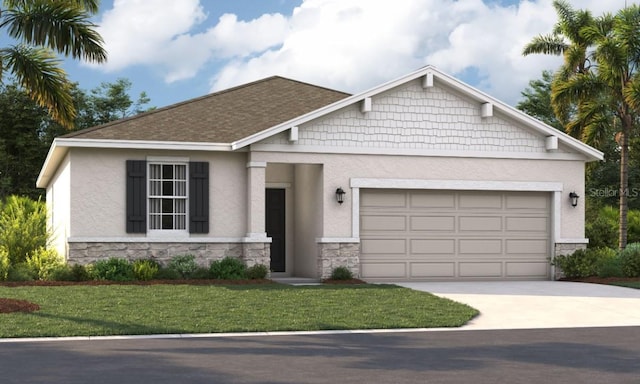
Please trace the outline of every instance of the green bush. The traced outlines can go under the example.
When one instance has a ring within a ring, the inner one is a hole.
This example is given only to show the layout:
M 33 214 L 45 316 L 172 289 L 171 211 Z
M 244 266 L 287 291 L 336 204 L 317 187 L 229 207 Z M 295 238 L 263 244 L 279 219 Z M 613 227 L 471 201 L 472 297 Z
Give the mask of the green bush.
M 40 247 L 27 256 L 26 263 L 40 280 L 48 280 L 52 270 L 62 265 L 64 260 L 60 257 L 55 249 L 49 249 L 42 247 Z
M 49 236 L 46 227 L 46 206 L 44 202 L 40 201 L 35 201 L 27 197 L 15 196 L 8 196 L 0 206 L 0 245 L 5 247 L 8 253 L 11 265 L 25 262 L 28 255 L 41 247 L 46 247 Z
M 222 259 L 212 262 L 210 266 L 210 274 L 212 278 L 217 279 L 223 279 L 227 280 L 236 279 L 246 279 L 246 266 L 240 259 L 228 256 Z
M 6 280 L 7 278 L 7 274 L 10 266 L 10 262 L 8 253 L 5 247 L 0 247 L 0 281 Z
M 61 264 L 49 270 L 50 272 L 47 277 L 47 280 L 52 281 L 73 281 L 73 278 L 71 268 L 68 264 Z
M 593 276 L 597 274 L 597 257 L 596 252 L 590 251 L 586 249 L 579 249 L 569 255 L 563 255 L 557 256 L 552 260 L 551 264 L 556 267 L 560 268 L 566 277 L 571 278 L 579 278 Z
M 142 259 L 136 260 L 133 264 L 133 268 L 134 276 L 137 280 L 146 281 L 154 279 L 160 269 L 160 265 L 156 261 L 148 259 Z
M 184 255 L 178 255 L 173 257 L 170 261 L 167 268 L 176 271 L 182 278 L 187 279 L 192 278 L 192 275 L 198 270 L 199 266 L 195 260 L 195 256 L 190 254 Z
M 177 280 L 182 278 L 182 277 L 178 271 L 165 267 L 161 267 L 158 271 L 155 276 L 155 279 L 160 280 Z
M 596 248 L 605 247 L 612 248 L 617 247 L 618 239 L 618 227 L 617 220 L 612 220 L 606 217 L 598 217 L 593 220 L 585 222 L 585 232 L 586 236 L 589 240 L 589 246 Z
M 348 280 L 353 279 L 353 275 L 352 273 L 347 267 L 343 266 L 340 266 L 333 269 L 331 275 L 330 279 L 333 280 Z
M 269 273 L 269 269 L 266 265 L 262 264 L 256 264 L 252 266 L 248 268 L 247 267 L 246 274 L 247 278 L 254 280 L 257 279 L 265 279 Z
M 75 264 L 71 266 L 71 281 L 87 281 L 92 279 L 91 275 L 88 270 L 86 266 L 79 264 Z
M 620 261 L 622 274 L 626 277 L 640 277 L 640 243 L 632 243 L 627 245 L 625 249 L 620 253 Z
M 27 281 L 31 281 L 35 280 L 37 276 L 33 270 L 25 263 L 19 263 L 10 266 L 8 270 L 7 277 L 6 281 L 18 282 Z
M 125 259 L 112 257 L 108 259 L 95 262 L 91 267 L 91 274 L 93 278 L 99 280 L 122 281 L 129 281 L 134 280 L 134 276 L 133 265 Z

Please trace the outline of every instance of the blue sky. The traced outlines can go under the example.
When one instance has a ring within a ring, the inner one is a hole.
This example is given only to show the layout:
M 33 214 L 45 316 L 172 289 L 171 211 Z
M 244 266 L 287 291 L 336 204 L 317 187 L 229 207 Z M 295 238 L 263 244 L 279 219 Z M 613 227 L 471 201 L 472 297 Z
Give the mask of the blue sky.
M 132 97 L 145 90 L 151 99 L 151 105 L 160 107 L 272 75 L 279 75 L 347 92 L 356 93 L 403 75 L 427 64 L 431 64 L 508 103 L 516 104 L 529 80 L 539 77 L 542 70 L 556 68 L 560 58 L 537 55 L 524 58 L 520 53 L 524 44 L 536 35 L 549 32 L 556 19 L 550 0 L 351 0 L 102 0 L 100 13 L 95 20 L 105 41 L 109 57 L 108 64 L 99 66 L 67 60 L 63 65 L 71 79 L 87 90 L 100 84 L 126 77 L 133 82 Z M 574 7 L 591 9 L 596 15 L 624 7 L 624 0 L 573 0 Z

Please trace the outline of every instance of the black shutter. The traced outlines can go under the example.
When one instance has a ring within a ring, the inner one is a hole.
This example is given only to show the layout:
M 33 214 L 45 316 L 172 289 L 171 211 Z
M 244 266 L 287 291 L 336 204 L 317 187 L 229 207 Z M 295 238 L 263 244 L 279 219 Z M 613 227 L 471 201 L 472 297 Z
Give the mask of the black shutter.
M 209 162 L 189 162 L 190 175 L 189 192 L 189 215 L 190 219 L 189 230 L 190 233 L 209 233 Z
M 146 233 L 147 221 L 146 203 L 147 193 L 146 172 L 147 170 L 146 161 L 134 160 L 126 160 L 126 170 L 127 174 L 126 181 L 126 233 Z

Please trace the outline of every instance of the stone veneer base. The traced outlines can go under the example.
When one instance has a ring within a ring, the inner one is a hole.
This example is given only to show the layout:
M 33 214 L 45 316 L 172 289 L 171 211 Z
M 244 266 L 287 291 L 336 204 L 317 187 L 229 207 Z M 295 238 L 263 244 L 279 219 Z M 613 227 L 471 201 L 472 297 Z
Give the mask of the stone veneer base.
M 587 249 L 587 243 L 556 243 L 554 251 L 554 257 L 559 256 L 563 256 L 571 254 L 577 250 L 582 249 Z M 554 280 L 557 280 L 564 277 L 564 274 L 560 268 L 556 267 L 555 270 L 555 275 L 553 276 Z
M 360 247 L 360 243 L 318 243 L 318 278 L 324 279 L 329 278 L 336 267 L 343 266 L 348 268 L 352 273 L 355 279 L 359 277 L 360 267 L 359 263 Z
M 86 265 L 96 261 L 114 257 L 130 260 L 145 259 L 153 259 L 164 264 L 170 261 L 172 257 L 179 255 L 192 254 L 200 266 L 209 266 L 211 262 L 228 257 L 240 258 L 249 267 L 258 264 L 270 265 L 270 243 L 178 243 L 140 242 L 70 242 L 69 246 L 67 262 Z

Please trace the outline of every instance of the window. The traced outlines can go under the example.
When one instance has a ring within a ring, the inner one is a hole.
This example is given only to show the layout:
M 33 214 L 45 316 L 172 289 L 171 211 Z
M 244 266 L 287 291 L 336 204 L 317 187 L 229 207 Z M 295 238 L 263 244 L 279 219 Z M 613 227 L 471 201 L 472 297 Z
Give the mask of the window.
M 149 225 L 149 230 L 187 230 L 187 165 L 183 164 L 149 163 L 149 189 L 148 203 Z
M 191 233 L 209 233 L 209 162 L 170 162 L 135 160 L 126 160 L 126 233 L 145 233 L 149 230 L 158 232 L 167 231 L 187 231 Z

